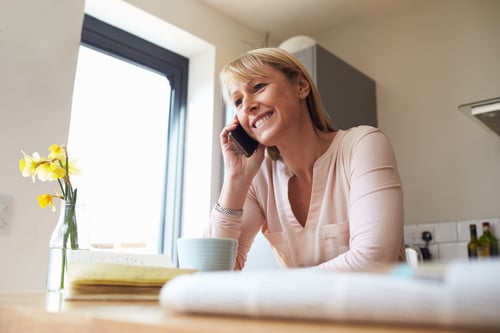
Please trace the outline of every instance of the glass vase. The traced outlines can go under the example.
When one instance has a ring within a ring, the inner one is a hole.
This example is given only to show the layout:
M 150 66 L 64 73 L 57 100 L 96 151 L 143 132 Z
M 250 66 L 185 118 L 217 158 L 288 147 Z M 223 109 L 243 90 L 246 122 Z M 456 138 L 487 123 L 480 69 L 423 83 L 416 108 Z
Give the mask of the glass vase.
M 64 289 L 67 261 L 67 250 L 74 250 L 79 248 L 78 239 L 77 216 L 77 206 L 75 202 L 67 201 L 63 201 L 60 208 L 59 217 L 56 225 L 51 235 L 49 245 L 49 255 L 47 281 L 47 289 L 50 291 L 59 291 Z

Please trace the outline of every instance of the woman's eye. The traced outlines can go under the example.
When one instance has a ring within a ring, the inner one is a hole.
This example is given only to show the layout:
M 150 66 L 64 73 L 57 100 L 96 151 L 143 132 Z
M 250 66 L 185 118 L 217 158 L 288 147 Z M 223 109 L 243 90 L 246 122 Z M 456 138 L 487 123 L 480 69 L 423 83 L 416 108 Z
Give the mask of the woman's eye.
M 242 102 L 242 99 L 241 98 L 237 98 L 239 99 L 234 100 L 234 104 L 237 108 Z
M 260 90 L 265 87 L 265 84 L 263 83 L 257 83 L 254 87 L 254 91 L 256 92 Z

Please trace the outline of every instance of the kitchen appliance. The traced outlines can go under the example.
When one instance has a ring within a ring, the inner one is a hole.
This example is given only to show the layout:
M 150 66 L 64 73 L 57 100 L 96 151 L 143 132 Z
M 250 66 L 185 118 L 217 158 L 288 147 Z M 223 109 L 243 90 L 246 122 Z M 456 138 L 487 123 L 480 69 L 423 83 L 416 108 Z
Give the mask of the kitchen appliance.
M 500 136 L 500 97 L 496 97 L 498 98 L 494 98 L 475 102 L 461 105 L 460 104 L 459 109 L 466 114 L 466 115 L 484 128 Z

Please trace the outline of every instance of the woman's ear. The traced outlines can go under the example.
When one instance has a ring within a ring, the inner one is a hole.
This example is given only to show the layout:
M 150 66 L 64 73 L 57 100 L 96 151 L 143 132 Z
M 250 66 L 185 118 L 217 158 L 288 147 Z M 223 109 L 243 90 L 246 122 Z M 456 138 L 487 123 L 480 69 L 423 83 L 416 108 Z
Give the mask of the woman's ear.
M 299 74 L 299 75 L 297 78 L 297 83 L 299 92 L 299 96 L 301 99 L 305 99 L 309 94 L 310 90 L 310 85 L 308 81 L 304 75 L 303 74 Z

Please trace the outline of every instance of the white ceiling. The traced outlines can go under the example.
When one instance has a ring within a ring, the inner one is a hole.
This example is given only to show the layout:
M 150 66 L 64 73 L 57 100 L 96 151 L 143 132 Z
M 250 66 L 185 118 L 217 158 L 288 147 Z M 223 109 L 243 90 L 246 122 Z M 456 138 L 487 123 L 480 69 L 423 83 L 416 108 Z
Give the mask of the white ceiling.
M 303 35 L 314 36 L 331 30 L 337 26 L 349 22 L 366 20 L 398 10 L 419 0 L 198 0 L 257 31 L 261 31 L 264 36 L 267 31 L 273 40 L 281 41 L 296 35 Z

